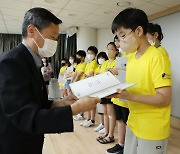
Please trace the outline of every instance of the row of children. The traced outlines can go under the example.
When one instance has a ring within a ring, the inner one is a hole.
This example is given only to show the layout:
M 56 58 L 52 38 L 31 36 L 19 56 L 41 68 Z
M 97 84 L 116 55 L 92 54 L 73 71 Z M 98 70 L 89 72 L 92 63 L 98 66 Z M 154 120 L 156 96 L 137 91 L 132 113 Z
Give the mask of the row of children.
M 169 135 L 170 115 L 171 83 L 170 59 L 167 52 L 161 45 L 161 41 L 163 37 L 162 31 L 160 25 L 149 23 L 146 14 L 141 10 L 132 8 L 128 8 L 118 14 L 114 20 L 112 26 L 112 32 L 116 35 L 114 42 L 110 42 L 107 46 L 107 56 L 105 52 L 98 53 L 97 47 L 91 46 L 87 49 L 87 56 L 86 55 L 85 51 L 80 50 L 75 54 L 78 61 L 74 61 L 74 65 L 76 66 L 71 74 L 71 79 L 68 83 L 84 79 L 110 70 L 114 75 L 118 75 L 118 68 L 116 68 L 116 57 L 120 51 L 124 57 L 130 57 L 127 64 L 126 79 L 126 83 L 136 83 L 136 85 L 124 91 L 118 90 L 118 93 L 113 95 L 108 98 L 102 98 L 101 102 L 103 109 L 103 114 L 101 114 L 101 124 L 93 130 L 105 134 L 96 138 L 99 143 L 105 144 L 114 142 L 114 129 L 117 120 L 118 134 L 118 144 L 107 150 L 107 153 L 119 153 L 134 154 L 153 154 L 166 153 L 167 149 L 167 139 Z M 95 109 L 88 112 L 87 119 L 80 123 L 81 126 L 88 127 L 95 125 L 95 117 L 96 109 Z M 83 113 L 74 117 L 75 120 L 84 120 Z M 75 59 L 70 56 L 69 61 L 71 64 L 71 59 Z M 86 56 L 89 63 L 84 61 Z M 128 101 L 123 101 L 118 98 L 122 98 Z M 63 72 L 61 67 L 60 73 Z

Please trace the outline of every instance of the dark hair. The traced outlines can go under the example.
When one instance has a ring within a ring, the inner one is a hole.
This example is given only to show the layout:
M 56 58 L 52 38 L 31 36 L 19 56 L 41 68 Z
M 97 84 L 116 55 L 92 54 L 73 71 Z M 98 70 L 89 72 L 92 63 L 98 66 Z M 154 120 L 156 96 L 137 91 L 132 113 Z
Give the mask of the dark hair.
M 158 34 L 158 39 L 160 42 L 163 38 L 163 34 L 162 31 L 161 26 L 157 24 L 150 23 L 148 24 L 147 33 L 151 33 L 150 34 L 154 35 L 155 32 L 159 33 Z
M 146 13 L 142 10 L 134 8 L 128 8 L 124 10 L 119 13 L 114 19 L 112 23 L 111 29 L 113 34 L 121 27 L 128 28 L 132 29 L 133 31 L 139 26 L 141 26 L 143 29 L 144 34 L 148 33 L 147 32 L 148 19 Z
M 63 59 L 62 57 L 61 62 L 64 61 L 65 61 L 65 65 L 69 64 L 68 65 L 68 67 L 71 65 L 68 59 L 64 58 Z M 62 66 L 62 65 L 61 64 L 61 66 Z
M 75 58 L 73 63 L 75 63 L 79 64 L 79 60 L 78 62 L 77 58 Z
M 116 42 L 116 40 L 119 40 L 116 34 L 114 37 L 114 42 Z
M 78 55 L 85 58 L 86 56 L 86 52 L 84 50 L 81 50 L 77 51 L 76 55 Z
M 49 11 L 43 8 L 37 7 L 35 8 L 33 8 L 27 11 L 24 17 L 22 28 L 22 34 L 23 38 L 27 37 L 27 27 L 31 24 L 35 26 L 40 31 L 44 28 L 48 27 L 50 23 L 53 23 L 57 25 L 62 23 L 63 22 L 59 19 L 53 14 Z
M 49 57 L 50 58 L 46 58 L 47 63 L 51 63 L 51 58 Z
M 109 45 L 113 45 L 115 48 L 117 52 L 118 50 L 114 42 L 109 42 L 107 46 Z
M 98 49 L 94 46 L 90 46 L 87 50 L 87 51 L 90 50 L 94 52 L 96 56 L 98 52 Z
M 75 55 L 70 55 L 69 58 L 72 57 L 74 59 L 75 59 Z
M 108 60 L 108 57 L 106 53 L 104 52 L 100 52 L 99 54 L 98 52 L 97 59 L 97 60 L 102 57 L 103 58 L 106 60 Z

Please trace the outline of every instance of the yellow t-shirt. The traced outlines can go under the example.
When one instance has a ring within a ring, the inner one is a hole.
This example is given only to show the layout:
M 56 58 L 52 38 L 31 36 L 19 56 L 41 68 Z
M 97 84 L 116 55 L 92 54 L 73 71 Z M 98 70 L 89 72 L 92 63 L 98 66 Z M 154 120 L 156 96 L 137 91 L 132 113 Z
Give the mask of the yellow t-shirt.
M 129 57 L 134 53 L 124 53 L 122 57 Z
M 106 68 L 108 61 L 107 60 L 103 62 L 103 64 L 98 66 L 95 71 L 95 74 L 98 74 L 106 72 Z
M 113 104 L 119 105 L 117 106 L 121 106 L 127 108 L 128 108 L 128 102 L 125 102 L 121 100 L 118 98 L 113 98 L 110 100 L 114 103 Z
M 163 53 L 163 55 L 168 57 L 169 58 L 168 52 L 167 52 L 163 46 L 160 46 L 156 48 Z
M 67 66 L 62 66 L 60 69 L 60 73 L 59 71 L 60 74 L 64 74 L 67 68 Z M 64 86 L 64 83 L 59 83 L 59 86 L 62 87 Z
M 97 62 L 95 61 L 97 60 L 94 60 L 92 61 L 86 65 L 85 72 L 86 75 L 89 76 L 89 73 L 92 72 L 95 74 L 95 71 L 98 66 Z
M 64 66 L 60 68 L 60 72 L 61 74 L 65 73 L 65 72 L 67 68 L 67 66 Z
M 160 46 L 156 48 L 162 53 L 165 58 L 167 58 L 167 63 L 168 61 L 170 66 L 171 64 L 171 62 L 167 51 L 166 51 L 164 47 Z
M 154 46 L 150 46 L 142 56 L 138 59 L 135 58 L 136 52 L 129 58 L 127 65 L 126 76 L 126 83 L 136 83 L 136 85 L 127 89 L 128 92 L 133 94 L 140 95 L 151 95 L 156 93 L 156 88 L 167 86 L 171 86 L 171 72 L 169 64 L 162 54 L 162 53 L 157 50 Z M 140 138 L 150 140 L 161 140 L 166 138 L 169 136 L 170 126 L 170 111 L 171 105 L 163 107 L 144 104 L 136 102 L 128 101 L 128 105 L 130 112 L 127 124 L 135 135 Z
M 101 67 L 101 65 L 98 65 L 98 66 L 95 70 L 94 74 L 96 75 L 100 73 L 99 72 Z
M 107 69 L 115 68 L 116 64 L 116 60 L 113 60 L 112 62 L 109 60 L 107 60 L 106 66 L 106 70 Z
M 79 63 L 76 68 L 75 73 L 82 72 L 83 74 L 81 75 L 80 80 L 83 78 L 83 75 L 85 71 L 85 70 L 87 63 L 85 62 L 81 63 Z

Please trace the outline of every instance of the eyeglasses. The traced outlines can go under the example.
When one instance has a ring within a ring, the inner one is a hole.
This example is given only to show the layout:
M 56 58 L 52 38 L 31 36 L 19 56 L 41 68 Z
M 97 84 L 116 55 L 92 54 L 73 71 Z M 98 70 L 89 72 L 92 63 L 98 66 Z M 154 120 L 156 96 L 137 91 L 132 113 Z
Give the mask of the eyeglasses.
M 117 34 L 119 41 L 124 41 L 126 37 L 130 34 L 132 33 L 130 32 L 132 32 L 137 28 L 132 29 L 128 34 L 126 34 L 122 35 L 122 36 L 118 34 Z
M 118 36 L 119 40 L 120 41 L 124 41 L 127 36 L 131 34 L 132 31 L 133 33 L 133 30 L 132 30 L 127 34 L 125 34 L 121 36 Z

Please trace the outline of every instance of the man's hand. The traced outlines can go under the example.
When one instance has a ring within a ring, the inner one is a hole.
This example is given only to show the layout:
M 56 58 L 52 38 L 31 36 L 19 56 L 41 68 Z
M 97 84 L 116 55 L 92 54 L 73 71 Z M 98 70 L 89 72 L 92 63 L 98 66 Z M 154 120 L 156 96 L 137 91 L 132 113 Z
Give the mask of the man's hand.
M 77 102 L 77 97 L 75 96 L 71 93 L 69 93 L 68 96 L 63 99 L 64 102 L 65 100 L 66 105 L 70 105 L 74 103 L 76 100 Z
M 90 110 L 94 108 L 95 108 L 97 103 L 101 102 L 101 99 L 97 97 L 91 97 L 88 96 L 84 97 L 78 100 L 73 104 L 71 106 L 72 110 L 72 114 L 75 115 L 81 112 L 89 111 Z
M 70 105 L 74 103 L 77 99 L 74 95 L 70 93 L 69 95 L 61 100 L 57 101 L 53 101 L 52 106 L 51 104 L 51 108 L 56 107 L 60 107 Z
M 69 101 L 73 100 L 77 100 L 78 98 L 74 95 L 71 93 L 69 93 L 67 97 L 64 98 L 64 100 Z

